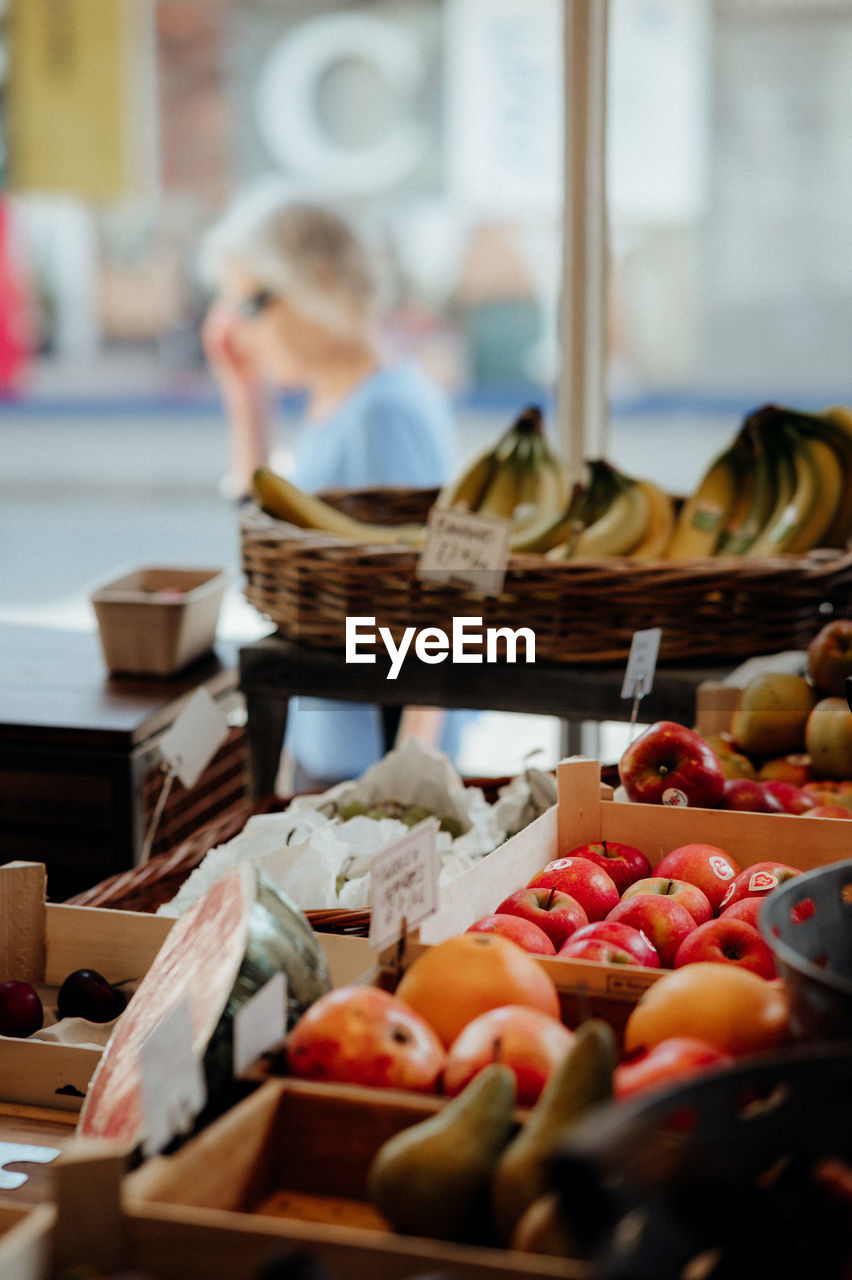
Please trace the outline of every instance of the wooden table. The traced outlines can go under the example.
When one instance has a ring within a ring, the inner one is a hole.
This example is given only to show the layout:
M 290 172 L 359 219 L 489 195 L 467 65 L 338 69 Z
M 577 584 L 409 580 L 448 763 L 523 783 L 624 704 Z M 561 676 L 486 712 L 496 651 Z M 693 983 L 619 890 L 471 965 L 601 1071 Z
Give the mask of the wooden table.
M 452 665 L 449 661 L 429 666 L 413 659 L 404 663 L 397 679 L 388 681 L 389 658 L 377 654 L 375 664 L 346 665 L 342 652 L 305 646 L 272 634 L 239 649 L 240 685 L 246 704 L 248 761 L 251 793 L 256 799 L 273 791 L 282 746 L 289 699 L 297 695 L 398 706 L 419 705 L 537 714 L 557 717 L 569 727 L 608 720 L 630 722 L 633 702 L 620 698 L 626 664 L 601 666 L 536 663 Z M 704 680 L 721 680 L 731 668 L 674 666 L 657 667 L 653 689 L 640 705 L 642 721 L 668 719 L 691 726 L 695 717 L 695 687 Z M 575 750 L 570 735 L 566 739 L 566 755 Z
M 158 741 L 190 695 L 202 684 L 225 711 L 242 709 L 237 687 L 236 646 L 217 645 L 216 650 L 172 678 L 111 677 L 105 669 L 96 631 L 80 632 L 4 624 L 0 626 L 0 862 L 16 858 L 46 862 L 51 899 L 61 899 L 137 862 L 145 834 L 144 784 L 154 775 L 162 779 Z M 199 824 L 213 814 L 198 813 Z M 241 776 L 235 789 L 244 790 Z

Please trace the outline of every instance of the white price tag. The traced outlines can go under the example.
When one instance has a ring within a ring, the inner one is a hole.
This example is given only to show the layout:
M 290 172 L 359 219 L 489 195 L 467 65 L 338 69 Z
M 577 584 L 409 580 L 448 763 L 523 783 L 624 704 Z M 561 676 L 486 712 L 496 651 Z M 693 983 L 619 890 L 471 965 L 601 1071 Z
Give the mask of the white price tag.
M 621 692 L 621 698 L 640 698 L 645 696 L 651 691 L 660 644 L 662 632 L 660 628 L 651 628 L 634 632 Z
M 439 865 L 436 846 L 436 835 L 439 825 L 436 818 L 428 818 L 413 828 L 410 833 L 375 856 L 370 864 L 371 902 L 370 943 L 377 950 L 397 940 L 407 931 L 437 910 L 439 891 Z
M 175 1136 L 189 1131 L 196 1116 L 202 1109 L 206 1100 L 206 1089 L 202 1064 L 192 1047 L 191 1011 L 188 996 L 184 998 L 159 1021 L 141 1045 L 139 1061 L 145 1122 L 144 1155 L 149 1156 L 161 1151 Z
M 511 522 L 493 517 L 485 517 L 458 510 L 433 507 L 429 516 L 426 538 L 418 560 L 416 576 L 423 581 L 441 583 L 454 581 L 469 586 L 487 596 L 500 595 L 505 577 L 512 527 Z
M 287 985 L 286 976 L 282 971 L 272 977 L 251 999 L 236 1012 L 233 1023 L 233 1069 L 235 1077 L 240 1075 L 258 1059 L 271 1046 L 280 1042 L 285 1036 L 287 1024 Z
M 193 787 L 212 758 L 227 736 L 228 730 L 227 717 L 202 685 L 194 692 L 169 728 L 164 733 L 159 744 L 163 757 L 187 789 Z

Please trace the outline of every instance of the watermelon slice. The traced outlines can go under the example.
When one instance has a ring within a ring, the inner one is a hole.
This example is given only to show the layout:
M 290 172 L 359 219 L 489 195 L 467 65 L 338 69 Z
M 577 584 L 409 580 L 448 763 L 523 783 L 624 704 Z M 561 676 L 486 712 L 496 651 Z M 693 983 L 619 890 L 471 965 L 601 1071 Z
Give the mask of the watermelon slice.
M 76 1133 L 83 1137 L 106 1137 L 135 1147 L 145 1136 L 139 1057 L 141 1045 L 155 1025 L 184 998 L 188 998 L 191 1012 L 193 1049 L 203 1060 L 208 1099 L 214 1100 L 232 1080 L 232 1029 L 234 1014 L 277 972 L 286 972 L 288 997 L 288 1027 L 331 985 L 322 949 L 304 914 L 249 864 L 242 864 L 220 879 L 176 922 L 112 1034 L 93 1077 L 80 1114 Z

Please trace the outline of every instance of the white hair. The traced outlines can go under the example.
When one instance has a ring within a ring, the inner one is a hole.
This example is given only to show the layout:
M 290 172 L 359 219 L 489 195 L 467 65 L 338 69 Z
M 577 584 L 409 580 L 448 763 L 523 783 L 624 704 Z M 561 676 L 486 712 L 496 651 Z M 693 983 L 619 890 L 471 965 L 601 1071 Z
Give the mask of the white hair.
M 236 264 L 248 271 L 260 285 L 285 299 L 299 314 L 319 324 L 335 336 L 347 339 L 359 333 L 370 319 L 377 301 L 378 283 L 370 252 L 342 217 L 320 205 L 283 198 L 276 190 L 262 189 L 238 200 L 203 238 L 198 259 L 203 280 L 212 288 L 220 287 L 227 264 Z

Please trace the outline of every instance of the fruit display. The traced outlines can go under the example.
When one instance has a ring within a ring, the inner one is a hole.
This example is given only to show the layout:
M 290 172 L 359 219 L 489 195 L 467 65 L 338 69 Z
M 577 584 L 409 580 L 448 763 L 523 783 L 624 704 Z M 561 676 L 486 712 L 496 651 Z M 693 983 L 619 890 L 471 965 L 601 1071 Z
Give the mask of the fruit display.
M 668 557 L 743 556 L 753 557 L 805 553 L 816 547 L 845 547 L 852 530 L 852 413 L 844 407 L 834 407 L 812 414 L 775 404 L 768 404 L 748 414 L 733 440 L 710 465 L 696 489 L 685 501 L 664 554 Z
M 440 491 L 435 505 L 504 519 L 512 523 L 511 552 L 547 556 L 554 560 L 626 557 L 641 561 L 726 557 L 767 557 L 804 554 L 817 547 L 844 549 L 852 532 L 852 411 L 839 405 L 811 414 L 778 404 L 766 404 L 747 414 L 730 444 L 711 463 L 694 491 L 679 504 L 651 479 L 629 475 L 607 458 L 586 459 L 582 477 L 571 476 L 543 431 L 541 410 L 527 407 L 496 441 L 470 461 Z M 352 518 L 318 496 L 305 493 L 265 465 L 254 472 L 253 497 L 262 511 L 297 526 L 368 544 L 420 546 L 425 538 L 424 524 L 381 525 Z
M 847 675 L 852 675 L 852 619 L 834 619 L 815 634 L 804 656 L 805 669 L 802 675 L 786 671 L 763 671 L 746 679 L 727 730 L 705 736 L 685 726 L 662 720 L 649 726 L 630 743 L 621 756 L 617 771 L 625 799 L 639 802 L 840 818 L 852 815 L 852 713 L 845 697 L 828 691 L 842 688 Z
M 129 996 L 123 988 L 129 983 L 112 984 L 95 969 L 81 968 L 70 973 L 56 989 L 17 980 L 0 982 L 0 1035 L 18 1038 L 34 1037 L 44 1029 L 57 1027 L 59 1023 L 74 1018 L 88 1023 L 105 1024 L 114 1022 L 126 1008 Z M 91 1032 L 80 1029 L 80 1037 L 94 1038 Z

